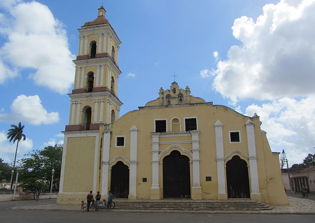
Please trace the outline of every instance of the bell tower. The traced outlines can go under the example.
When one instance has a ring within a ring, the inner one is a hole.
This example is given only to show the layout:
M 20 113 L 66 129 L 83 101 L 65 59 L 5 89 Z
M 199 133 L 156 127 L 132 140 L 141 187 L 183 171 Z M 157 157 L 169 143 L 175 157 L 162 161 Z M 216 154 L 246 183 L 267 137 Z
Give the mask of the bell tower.
M 74 88 L 69 95 L 71 99 L 71 104 L 69 122 L 64 131 L 75 131 L 98 130 L 100 125 L 114 122 L 119 116 L 120 107 L 122 104 L 118 97 L 118 80 L 121 72 L 118 65 L 118 56 L 119 46 L 121 42 L 116 33 L 106 18 L 106 10 L 102 5 L 98 10 L 97 18 L 92 21 L 85 23 L 79 30 L 79 35 L 80 39 L 78 57 L 74 60 L 75 66 L 75 75 Z

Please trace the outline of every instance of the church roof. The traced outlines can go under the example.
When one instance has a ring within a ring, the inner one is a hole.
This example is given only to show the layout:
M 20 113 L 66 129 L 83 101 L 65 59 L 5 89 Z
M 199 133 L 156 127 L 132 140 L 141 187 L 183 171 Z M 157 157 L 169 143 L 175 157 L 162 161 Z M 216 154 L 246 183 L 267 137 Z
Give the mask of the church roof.
M 88 22 L 86 22 L 83 26 L 83 27 L 96 26 L 98 25 L 109 24 L 108 20 L 103 16 L 98 16 L 95 20 Z
M 88 27 L 93 26 L 110 24 L 106 18 L 105 17 L 106 10 L 102 5 L 99 9 L 98 7 L 98 17 L 95 19 L 91 21 L 87 22 L 82 26 L 84 27 Z

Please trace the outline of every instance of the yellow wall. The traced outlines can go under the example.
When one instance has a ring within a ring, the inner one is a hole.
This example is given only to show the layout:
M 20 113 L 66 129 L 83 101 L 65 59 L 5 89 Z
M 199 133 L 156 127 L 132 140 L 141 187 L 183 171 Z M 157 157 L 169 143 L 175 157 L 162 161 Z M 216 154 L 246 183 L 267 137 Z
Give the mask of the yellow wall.
M 65 170 L 64 187 L 64 192 L 86 192 L 92 190 L 93 183 L 94 161 L 96 137 L 69 137 L 67 144 L 67 150 Z

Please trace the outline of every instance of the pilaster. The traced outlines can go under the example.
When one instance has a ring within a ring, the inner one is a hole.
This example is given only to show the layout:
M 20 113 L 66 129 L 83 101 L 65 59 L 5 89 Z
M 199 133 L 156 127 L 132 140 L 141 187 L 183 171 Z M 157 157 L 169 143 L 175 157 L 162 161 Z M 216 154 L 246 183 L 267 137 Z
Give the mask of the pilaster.
M 152 176 L 151 195 L 151 199 L 159 199 L 161 198 L 159 180 L 159 134 L 157 133 L 152 133 Z
M 247 139 L 248 144 L 249 164 L 250 179 L 251 191 L 251 198 L 256 200 L 260 200 L 260 195 L 259 184 L 258 173 L 257 164 L 256 147 L 255 136 L 254 127 L 254 123 L 250 120 L 249 119 L 246 123 Z
M 136 127 L 132 127 L 130 130 L 130 168 L 129 175 L 130 173 L 129 188 L 129 199 L 136 199 L 137 173 L 137 129 Z
M 224 158 L 223 130 L 223 123 L 222 125 L 221 121 L 217 120 L 214 125 L 215 129 L 216 149 L 216 158 L 217 166 L 218 194 L 218 198 L 219 200 L 223 200 L 227 199 L 226 186 L 226 182 Z
M 109 130 L 105 130 L 103 137 L 103 144 L 102 163 L 102 180 L 101 195 L 107 197 L 109 185 L 109 160 L 110 142 L 110 134 L 111 134 Z
M 192 159 L 193 179 L 192 192 L 191 196 L 193 200 L 198 200 L 202 198 L 201 196 L 200 177 L 200 157 L 199 138 L 199 132 L 197 131 L 191 131 L 192 137 Z

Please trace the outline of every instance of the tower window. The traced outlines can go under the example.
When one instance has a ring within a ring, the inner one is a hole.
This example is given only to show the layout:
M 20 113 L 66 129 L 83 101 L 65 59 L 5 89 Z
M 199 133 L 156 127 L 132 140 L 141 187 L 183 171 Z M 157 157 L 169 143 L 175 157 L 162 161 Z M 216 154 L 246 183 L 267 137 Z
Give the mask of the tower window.
M 88 74 L 87 83 L 87 90 L 88 92 L 92 92 L 94 83 L 94 74 L 93 72 L 89 72 Z
M 116 146 L 124 146 L 125 145 L 124 142 L 124 137 L 118 136 L 120 137 L 116 137 Z
M 96 46 L 96 41 L 92 41 L 90 44 L 90 58 L 95 58 L 96 56 L 96 50 L 97 44 Z
M 84 130 L 88 130 L 90 129 L 91 119 L 91 107 L 87 106 L 83 109 L 83 128 Z
M 155 120 L 155 132 L 166 132 L 166 120 Z
M 185 131 L 188 131 L 197 130 L 197 123 L 196 118 L 186 118 L 185 121 Z
M 240 132 L 238 131 L 231 131 L 230 134 L 230 142 L 240 142 Z
M 111 122 L 112 124 L 115 120 L 115 111 L 113 109 L 111 112 Z
M 168 94 L 166 96 L 166 101 L 167 105 L 170 105 L 171 103 L 171 96 L 172 95 Z
M 112 52 L 111 57 L 112 55 L 113 60 L 115 60 L 115 49 L 113 45 L 112 47 Z
M 181 103 L 183 102 L 183 95 L 184 94 L 180 93 L 178 95 L 178 102 Z
M 113 94 L 114 92 L 114 88 L 115 82 L 114 77 L 111 77 L 111 90 Z

